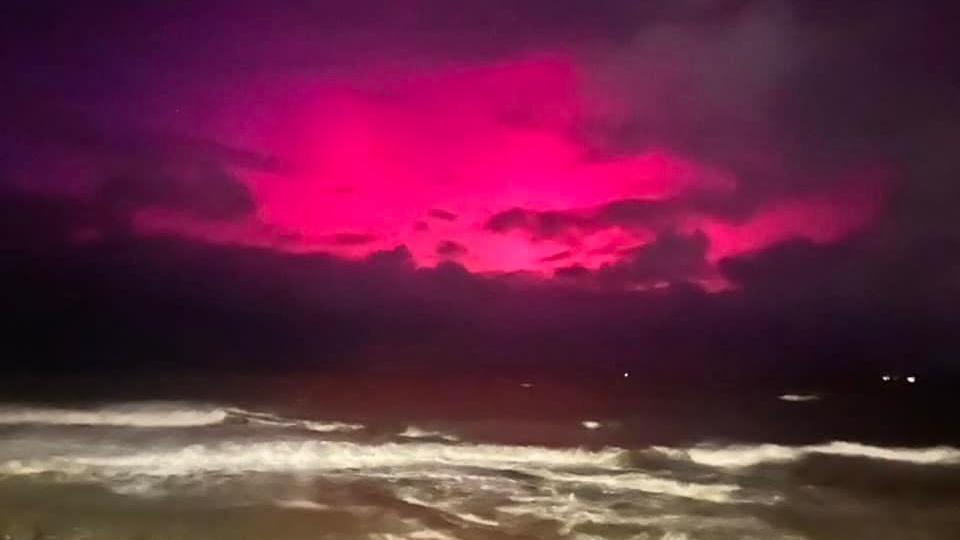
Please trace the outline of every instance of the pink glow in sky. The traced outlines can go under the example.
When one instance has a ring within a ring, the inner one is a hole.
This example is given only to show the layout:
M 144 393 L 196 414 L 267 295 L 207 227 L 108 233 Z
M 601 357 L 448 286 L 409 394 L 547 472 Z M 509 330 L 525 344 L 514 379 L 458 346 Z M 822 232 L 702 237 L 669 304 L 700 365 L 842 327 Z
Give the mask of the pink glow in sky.
M 140 210 L 135 223 L 144 234 L 170 232 L 222 243 L 237 243 L 298 252 L 323 251 L 354 259 L 400 245 L 408 246 L 418 266 L 430 266 L 453 259 L 472 272 L 493 273 L 527 271 L 549 278 L 557 268 L 578 265 L 592 270 L 617 263 L 628 249 L 650 244 L 665 230 L 689 234 L 701 231 L 709 238 L 708 261 L 758 250 L 772 243 L 795 238 L 834 242 L 869 224 L 882 204 L 878 195 L 866 196 L 854 186 L 768 201 L 744 220 L 708 214 L 682 202 L 699 195 L 734 197 L 744 182 L 736 173 L 664 145 L 652 145 L 627 151 L 601 152 L 583 136 L 583 125 L 613 107 L 586 82 L 590 75 L 568 56 L 556 55 L 477 65 L 444 65 L 413 69 L 388 68 L 345 79 L 283 76 L 283 80 L 259 79 L 236 87 L 216 89 L 221 102 L 207 113 L 199 134 L 273 155 L 289 165 L 277 174 L 240 169 L 234 171 L 253 192 L 257 212 L 240 220 L 214 221 L 160 209 Z M 492 216 L 514 208 L 588 216 L 604 205 L 621 200 L 659 201 L 674 208 L 659 225 L 614 223 L 568 230 L 545 239 L 523 230 L 493 231 L 484 226 Z

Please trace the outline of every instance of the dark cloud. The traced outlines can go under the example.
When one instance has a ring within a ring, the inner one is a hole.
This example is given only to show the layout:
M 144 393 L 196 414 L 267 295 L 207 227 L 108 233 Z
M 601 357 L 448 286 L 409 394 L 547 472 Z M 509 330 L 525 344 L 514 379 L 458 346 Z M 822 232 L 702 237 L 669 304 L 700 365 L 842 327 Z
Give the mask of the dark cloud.
M 463 245 L 454 241 L 446 240 L 438 244 L 436 248 L 436 253 L 441 256 L 455 259 L 463 256 L 468 253 L 468 249 Z
M 683 218 L 695 214 L 711 216 L 735 223 L 743 220 L 754 213 L 739 207 L 735 201 L 724 201 L 722 196 L 693 194 L 665 200 L 631 199 L 615 200 L 597 207 L 547 211 L 519 208 L 515 208 L 496 213 L 488 219 L 484 226 L 486 230 L 498 233 L 521 231 L 526 233 L 536 240 L 561 239 L 568 236 L 594 232 L 615 227 L 656 231 L 670 231 Z
M 819 304 L 845 304 L 863 308 L 884 306 L 884 310 L 901 310 L 906 313 L 918 310 L 933 310 L 945 315 L 954 310 L 948 305 L 960 292 L 960 239 L 948 234 L 894 250 L 877 243 L 877 234 L 867 234 L 836 244 L 819 245 L 806 241 L 795 240 L 777 244 L 764 251 L 734 259 L 721 261 L 719 267 L 724 276 L 749 294 L 759 297 L 776 297 L 779 302 L 790 301 Z
M 588 279 L 592 276 L 592 272 L 588 269 L 580 265 L 572 265 L 555 269 L 555 276 L 561 278 L 567 279 L 584 280 Z
M 388 250 L 384 250 L 378 251 L 368 256 L 365 260 L 371 267 L 392 271 L 396 269 L 411 270 L 415 268 L 414 259 L 409 249 L 405 246 L 400 245 Z
M 248 189 L 240 180 L 216 165 L 199 165 L 175 168 L 163 163 L 141 163 L 134 167 L 126 167 L 106 177 L 100 185 L 99 195 L 109 202 L 127 208 L 156 207 L 185 212 L 203 218 L 232 220 L 251 214 L 255 208 L 255 203 Z
M 579 216 L 576 211 L 542 211 L 519 208 L 513 208 L 495 214 L 488 219 L 484 226 L 486 230 L 498 233 L 506 233 L 517 230 L 525 231 L 535 239 L 549 239 L 556 238 L 574 230 L 592 227 L 591 219 Z
M 359 233 L 345 232 L 331 235 L 324 240 L 332 244 L 343 246 L 359 246 L 371 243 L 377 240 L 377 236 L 371 234 Z
M 668 232 L 662 234 L 649 244 L 626 251 L 621 261 L 604 267 L 597 272 L 597 279 L 604 283 L 617 285 L 669 283 L 675 281 L 680 282 L 702 278 L 710 273 L 710 265 L 706 259 L 709 242 L 705 234 L 680 235 L 675 233 Z
M 76 234 L 90 234 L 84 231 L 94 231 L 107 236 L 125 236 L 128 232 L 127 216 L 97 201 L 63 199 L 58 196 L 31 195 L 20 192 L 0 189 L 0 240 L 0 244 L 6 253 L 44 253 L 53 256 L 62 251 L 72 249 L 72 240 Z
M 446 221 L 453 221 L 458 219 L 458 215 L 451 212 L 446 211 L 442 209 L 431 209 L 428 213 L 430 217 Z
M 158 207 L 188 213 L 200 218 L 229 220 L 251 215 L 255 209 L 255 202 L 249 188 L 239 177 L 236 171 L 250 171 L 275 174 L 284 172 L 284 167 L 275 157 L 232 147 L 212 141 L 174 136 L 159 136 L 148 134 L 134 134 L 126 141 L 109 141 L 91 154 L 99 158 L 95 173 L 102 176 L 91 180 L 98 185 L 98 193 L 108 201 L 134 209 L 141 207 Z
M 141 152 L 126 151 L 105 156 L 100 177 L 91 179 L 97 186 L 97 195 L 105 201 L 130 211 L 148 207 L 161 208 L 185 213 L 205 219 L 232 220 L 251 215 L 257 206 L 249 189 L 230 169 L 241 164 L 254 164 L 253 158 L 241 152 L 219 147 L 207 154 L 208 145 L 190 148 L 194 152 L 158 152 L 154 149 Z
M 529 211 L 519 208 L 515 208 L 497 213 L 490 217 L 483 227 L 488 230 L 499 233 L 504 233 L 519 229 L 528 229 L 534 221 L 534 218 Z
M 605 264 L 599 268 L 592 270 L 579 265 L 564 266 L 555 270 L 555 276 L 568 280 L 574 280 L 581 285 L 602 287 L 617 290 L 663 286 L 679 285 L 712 276 L 715 272 L 706 258 L 710 240 L 702 232 L 686 235 L 669 231 L 661 233 L 655 240 L 638 247 L 629 248 L 617 247 L 617 252 L 620 256 L 616 262 Z M 562 261 L 572 255 L 568 250 L 547 258 L 551 261 Z
M 240 170 L 276 174 L 284 172 L 284 165 L 271 156 L 232 147 L 213 141 L 152 132 L 133 126 L 121 129 L 100 125 L 76 108 L 54 95 L 42 94 L 33 96 L 21 96 L 0 106 L 0 112 L 9 120 L 0 131 L 0 148 L 9 153 L 0 163 L 4 184 L 18 188 L 40 185 L 56 186 L 60 189 L 90 191 L 105 204 L 115 206 L 118 212 L 130 212 L 149 207 L 183 212 L 205 219 L 231 220 L 249 215 L 255 210 L 255 203 L 248 187 L 234 172 Z
M 564 250 L 543 258 L 540 260 L 543 262 L 556 262 L 564 260 L 569 258 L 572 254 L 571 250 Z
M 736 3 L 738 7 L 703 19 L 653 20 L 620 46 L 597 49 L 590 65 L 597 74 L 598 95 L 613 96 L 621 107 L 580 124 L 582 135 L 603 156 L 663 145 L 735 173 L 739 185 L 735 195 L 716 201 L 728 207 L 723 213 L 748 212 L 772 200 L 806 194 L 832 186 L 846 173 L 872 167 L 887 167 L 902 184 L 891 211 L 902 230 L 945 217 L 940 210 L 955 207 L 960 198 L 946 172 L 958 163 L 944 147 L 958 135 L 960 96 L 955 92 L 960 65 L 946 36 L 945 2 L 927 2 L 917 7 L 894 1 L 880 2 L 868 11 L 853 7 L 828 7 L 818 2 L 753 1 Z M 862 189 L 883 190 L 884 186 L 866 184 Z

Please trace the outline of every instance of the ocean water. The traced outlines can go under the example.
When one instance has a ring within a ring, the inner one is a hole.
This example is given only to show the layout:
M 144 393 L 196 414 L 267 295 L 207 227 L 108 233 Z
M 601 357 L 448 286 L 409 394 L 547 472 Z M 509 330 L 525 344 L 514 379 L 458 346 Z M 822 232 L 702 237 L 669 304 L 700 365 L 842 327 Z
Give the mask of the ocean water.
M 0 538 L 9 539 L 436 539 L 635 539 L 666 540 L 759 539 L 960 539 L 960 458 L 946 400 L 922 392 L 826 393 L 734 392 L 706 397 L 696 392 L 643 392 L 636 388 L 564 388 L 523 381 L 468 391 L 470 384 L 424 387 L 396 382 L 351 389 L 349 384 L 301 384 L 294 380 L 257 394 L 251 384 L 236 395 L 207 400 L 114 398 L 16 399 L 0 406 Z

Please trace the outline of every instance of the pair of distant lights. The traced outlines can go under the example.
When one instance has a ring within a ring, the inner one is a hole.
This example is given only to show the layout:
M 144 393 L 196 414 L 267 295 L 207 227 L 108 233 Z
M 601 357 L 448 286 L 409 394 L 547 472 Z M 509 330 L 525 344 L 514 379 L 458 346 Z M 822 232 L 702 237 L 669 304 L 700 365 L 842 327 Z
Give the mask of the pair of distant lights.
M 899 379 L 898 377 L 893 377 L 889 375 L 883 375 L 881 379 L 885 382 L 895 381 Z M 914 375 L 905 377 L 906 382 L 911 384 L 916 383 L 917 379 Z

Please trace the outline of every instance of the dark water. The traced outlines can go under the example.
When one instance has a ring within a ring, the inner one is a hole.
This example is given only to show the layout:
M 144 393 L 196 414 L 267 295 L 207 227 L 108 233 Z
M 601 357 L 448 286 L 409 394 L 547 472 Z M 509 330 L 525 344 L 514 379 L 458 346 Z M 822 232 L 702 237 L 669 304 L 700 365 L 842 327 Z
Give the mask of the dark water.
M 405 380 L 395 377 L 316 379 L 300 377 L 213 380 L 195 377 L 180 381 L 78 380 L 45 387 L 22 381 L 6 390 L 7 403 L 0 406 L 0 532 L 4 538 L 113 539 L 486 539 L 490 538 L 651 539 L 960 539 L 960 463 L 952 394 L 921 383 L 864 386 L 858 389 L 721 388 L 652 386 L 634 382 L 504 380 L 481 384 L 473 380 Z

